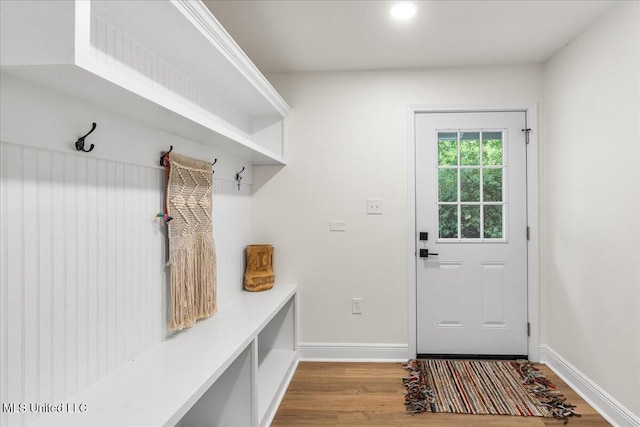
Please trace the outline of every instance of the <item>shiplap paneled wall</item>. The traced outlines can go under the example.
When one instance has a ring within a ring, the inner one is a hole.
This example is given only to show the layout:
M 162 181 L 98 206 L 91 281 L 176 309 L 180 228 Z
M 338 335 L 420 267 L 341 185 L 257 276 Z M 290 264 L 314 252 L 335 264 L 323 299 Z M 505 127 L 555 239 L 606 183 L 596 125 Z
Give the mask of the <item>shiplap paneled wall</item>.
M 213 215 L 214 237 L 216 248 L 218 301 L 222 304 L 235 294 L 243 291 L 243 280 L 245 264 L 245 257 L 244 252 L 246 245 L 251 244 L 251 196 L 252 186 L 243 182 L 239 191 L 236 181 L 220 178 L 216 179 L 214 173 L 213 204 Z
M 167 296 L 165 224 L 154 215 L 163 210 L 164 173 L 161 169 L 0 142 L 0 390 L 2 403 L 60 403 L 166 337 Z M 248 241 L 250 220 L 250 188 L 243 186 L 239 192 L 235 183 L 217 178 L 214 182 L 214 228 L 218 257 L 219 303 L 223 304 L 228 294 L 241 290 L 244 246 Z M 36 418 L 38 414 L 3 411 L 0 416 L 1 425 L 24 425 Z
M 142 45 L 127 35 L 127 31 L 114 26 L 114 23 L 97 13 L 101 12 L 99 3 L 92 4 L 91 27 L 91 53 L 96 60 L 126 75 L 130 75 L 138 81 L 144 82 L 156 90 L 165 90 L 190 101 L 206 109 L 215 111 L 216 98 L 206 91 L 206 89 L 189 78 L 147 47 Z

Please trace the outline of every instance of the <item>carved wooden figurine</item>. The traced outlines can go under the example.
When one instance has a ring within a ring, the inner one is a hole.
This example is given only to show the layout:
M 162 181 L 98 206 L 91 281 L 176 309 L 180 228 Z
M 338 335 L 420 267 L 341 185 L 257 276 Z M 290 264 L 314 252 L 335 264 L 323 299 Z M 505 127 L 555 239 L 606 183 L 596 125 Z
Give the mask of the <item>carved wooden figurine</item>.
M 254 292 L 267 290 L 272 288 L 275 280 L 273 269 L 273 247 L 270 245 L 249 245 L 246 249 L 246 269 L 244 279 L 244 288 L 248 291 Z

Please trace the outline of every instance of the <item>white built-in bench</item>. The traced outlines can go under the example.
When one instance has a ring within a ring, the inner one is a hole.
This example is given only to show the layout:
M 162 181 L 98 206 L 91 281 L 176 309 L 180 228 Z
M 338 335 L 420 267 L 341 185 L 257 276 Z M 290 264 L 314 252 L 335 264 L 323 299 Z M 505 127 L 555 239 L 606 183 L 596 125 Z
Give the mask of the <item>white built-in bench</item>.
M 129 2 L 123 1 L 71 0 L 62 2 L 2 2 L 1 49 L 0 70 L 29 82 L 84 101 L 160 130 L 243 160 L 246 165 L 283 164 L 284 119 L 291 109 L 229 35 L 201 1 L 185 0 Z M 36 420 L 35 425 L 84 426 L 260 426 L 269 424 L 296 364 L 296 285 L 276 285 L 273 289 L 255 294 L 244 292 L 221 302 L 218 314 L 159 344 L 70 398 L 68 408 L 87 408 L 87 412 L 47 413 Z M 152 149 L 154 162 L 159 152 Z
M 221 304 L 216 315 L 169 339 L 158 344 L 102 379 L 68 399 L 66 408 L 76 408 L 76 412 L 48 413 L 37 419 L 33 425 L 78 426 L 255 426 L 269 425 L 297 365 L 296 340 L 296 285 L 277 284 L 270 290 L 256 293 L 242 292 Z

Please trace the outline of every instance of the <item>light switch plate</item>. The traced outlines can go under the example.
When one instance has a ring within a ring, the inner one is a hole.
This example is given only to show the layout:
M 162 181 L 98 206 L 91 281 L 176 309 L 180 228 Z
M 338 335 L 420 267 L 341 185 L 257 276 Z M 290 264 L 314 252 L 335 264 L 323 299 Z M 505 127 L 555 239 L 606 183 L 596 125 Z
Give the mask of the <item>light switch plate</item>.
M 346 231 L 346 221 L 344 220 L 331 220 L 330 223 L 330 231 L 342 231 L 342 232 Z
M 382 199 L 380 198 L 368 198 L 367 201 L 367 214 L 370 215 L 381 215 L 382 213 Z

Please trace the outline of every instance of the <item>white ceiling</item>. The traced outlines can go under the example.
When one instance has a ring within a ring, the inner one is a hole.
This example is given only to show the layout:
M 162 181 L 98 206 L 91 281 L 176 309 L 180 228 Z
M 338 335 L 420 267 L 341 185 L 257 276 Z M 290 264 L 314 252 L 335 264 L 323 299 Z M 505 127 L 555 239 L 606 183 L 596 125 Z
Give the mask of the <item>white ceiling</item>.
M 388 10 L 393 1 L 309 0 L 205 0 L 204 2 L 239 45 L 263 73 L 276 72 L 395 69 L 500 64 L 535 63 L 543 62 L 571 40 L 610 5 L 613 1 L 582 0 L 431 0 L 417 1 L 418 15 L 409 22 L 392 22 L 388 15 Z

